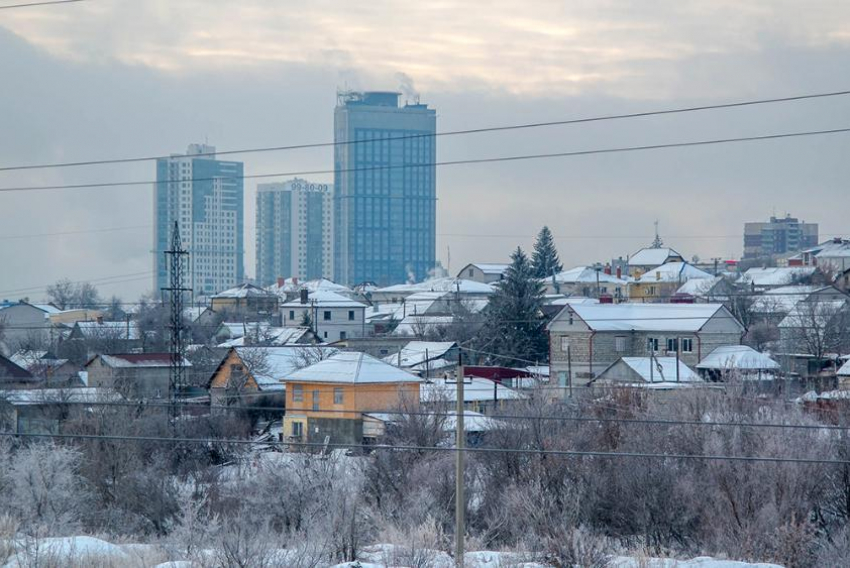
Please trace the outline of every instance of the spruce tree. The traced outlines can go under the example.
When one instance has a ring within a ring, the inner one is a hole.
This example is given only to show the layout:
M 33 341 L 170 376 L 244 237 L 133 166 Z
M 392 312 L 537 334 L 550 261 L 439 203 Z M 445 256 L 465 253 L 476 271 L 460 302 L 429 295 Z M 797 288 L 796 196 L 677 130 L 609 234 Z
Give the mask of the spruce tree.
M 542 313 L 544 287 L 541 281 L 535 277 L 532 267 L 527 255 L 518 247 L 511 257 L 512 261 L 503 280 L 499 282 L 486 310 L 486 322 L 480 334 L 481 350 L 489 353 L 485 356 L 491 364 L 525 367 L 539 361 L 544 362 L 548 356 L 548 348 Z
M 535 242 L 531 262 L 533 273 L 537 278 L 544 278 L 549 277 L 562 271 L 563 267 L 560 262 L 552 234 L 548 226 L 544 226 L 540 231 Z

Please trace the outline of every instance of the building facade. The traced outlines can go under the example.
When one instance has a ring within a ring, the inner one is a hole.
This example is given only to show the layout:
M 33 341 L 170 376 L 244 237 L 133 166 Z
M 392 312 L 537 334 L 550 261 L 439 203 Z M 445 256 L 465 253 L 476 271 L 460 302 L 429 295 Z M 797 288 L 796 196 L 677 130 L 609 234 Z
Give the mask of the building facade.
M 239 162 L 216 160 L 214 147 L 201 144 L 191 144 L 184 155 L 177 154 L 157 160 L 157 179 L 154 190 L 154 217 L 155 221 L 154 252 L 155 290 L 168 286 L 169 275 L 168 262 L 163 252 L 169 249 L 173 226 L 177 221 L 183 246 L 189 253 L 184 267 L 186 276 L 184 285 L 191 288 L 196 295 L 209 295 L 235 286 L 244 280 L 244 241 L 243 164 Z
M 783 219 L 772 216 L 768 222 L 757 222 L 745 223 L 744 230 L 744 249 L 743 260 L 753 260 L 800 251 L 818 245 L 818 223 L 806 223 L 787 214 Z
M 399 92 L 348 92 L 339 94 L 335 115 L 334 274 L 337 281 L 350 286 L 370 281 L 380 286 L 425 279 L 436 266 L 436 182 L 435 153 L 436 111 L 422 104 L 399 105 Z
M 316 183 L 296 178 L 287 182 L 259 184 L 256 199 L 256 278 L 262 286 L 272 285 L 277 279 L 294 277 L 306 280 L 325 278 L 333 281 L 333 184 Z

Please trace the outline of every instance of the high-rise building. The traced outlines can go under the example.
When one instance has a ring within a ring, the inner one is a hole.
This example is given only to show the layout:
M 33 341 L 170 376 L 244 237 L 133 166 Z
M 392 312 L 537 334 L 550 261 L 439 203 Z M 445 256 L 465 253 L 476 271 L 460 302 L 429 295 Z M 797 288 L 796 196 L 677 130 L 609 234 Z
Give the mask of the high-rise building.
M 191 144 L 184 155 L 177 154 L 157 160 L 157 179 L 154 190 L 154 215 L 155 221 L 154 252 L 155 286 L 157 291 L 168 284 L 168 265 L 163 254 L 169 247 L 173 224 L 177 220 L 184 248 L 189 252 L 185 266 L 186 274 L 185 286 L 190 287 L 196 295 L 209 295 L 238 285 L 244 280 L 243 205 L 243 164 L 239 162 L 216 160 L 214 147 L 201 144 Z
M 333 279 L 333 221 L 333 184 L 311 182 L 296 178 L 287 182 L 259 184 L 256 199 L 256 279 L 264 286 L 274 283 L 278 277 L 298 277 L 306 280 L 321 278 Z
M 381 286 L 425 279 L 435 266 L 436 216 L 435 154 L 436 111 L 418 103 L 399 106 L 400 93 L 390 92 L 339 92 L 335 116 L 335 248 L 335 276 L 339 282 L 349 285 L 371 282 Z
M 806 223 L 787 214 L 784 218 L 771 217 L 769 222 L 757 222 L 745 223 L 744 232 L 744 260 L 753 260 L 796 252 L 818 245 L 818 223 Z

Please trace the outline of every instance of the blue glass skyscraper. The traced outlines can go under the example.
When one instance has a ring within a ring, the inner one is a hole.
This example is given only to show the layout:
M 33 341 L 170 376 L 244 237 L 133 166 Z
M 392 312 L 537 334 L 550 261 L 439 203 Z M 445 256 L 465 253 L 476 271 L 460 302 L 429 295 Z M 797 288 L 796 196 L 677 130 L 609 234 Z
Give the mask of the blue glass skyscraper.
M 243 204 L 243 164 L 239 162 L 216 160 L 214 147 L 192 143 L 185 154 L 157 160 L 157 180 L 154 190 L 154 213 L 155 223 L 154 248 L 155 292 L 167 285 L 169 274 L 163 251 L 168 249 L 174 221 L 178 223 L 184 248 L 189 252 L 186 268 L 187 280 L 184 284 L 193 290 L 196 295 L 209 295 L 235 286 L 244 280 Z
M 335 159 L 334 230 L 335 276 L 339 282 L 349 285 L 371 282 L 381 286 L 425 279 L 435 266 L 436 228 L 436 172 L 434 164 L 436 156 L 436 112 L 423 104 L 399 105 L 400 92 L 347 92 L 339 94 L 335 115 Z

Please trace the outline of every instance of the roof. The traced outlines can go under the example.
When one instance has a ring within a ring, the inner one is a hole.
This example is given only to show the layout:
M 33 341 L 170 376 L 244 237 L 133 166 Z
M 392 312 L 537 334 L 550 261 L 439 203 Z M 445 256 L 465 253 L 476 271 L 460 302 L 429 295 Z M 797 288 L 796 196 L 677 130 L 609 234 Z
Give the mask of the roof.
M 21 379 L 32 379 L 33 377 L 29 371 L 13 361 L 1 355 L 0 356 L 0 379 L 10 378 Z
M 511 264 L 495 263 L 471 263 L 470 266 L 474 266 L 480 270 L 484 273 L 490 275 L 499 275 L 505 273 L 510 265 Z
M 298 344 L 302 339 L 312 331 L 307 327 L 272 327 L 266 324 L 260 326 L 254 325 L 246 337 L 240 329 L 239 336 L 219 344 L 218 347 L 244 347 L 247 338 L 250 344 L 253 341 L 262 345 L 280 346 L 294 344 Z
M 237 355 L 247 364 L 253 361 L 262 361 L 262 372 L 249 369 L 261 390 L 269 390 L 270 386 L 278 385 L 282 389 L 284 379 L 299 369 L 308 366 L 312 363 L 339 353 L 338 349 L 330 347 L 308 346 L 285 346 L 281 347 L 244 347 L 236 348 Z
M 693 332 L 699 331 L 714 316 L 731 318 L 740 325 L 722 304 L 656 304 L 644 303 L 638 304 L 624 303 L 622 304 L 582 304 L 567 306 L 559 313 L 550 325 L 560 319 L 565 312 L 571 310 L 593 330 L 600 331 L 670 331 Z
M 464 421 L 464 432 L 481 432 L 493 429 L 499 424 L 496 421 L 487 417 L 480 413 L 468 410 L 463 411 Z M 372 413 L 364 413 L 362 416 L 389 423 L 396 422 L 404 418 L 405 414 L 387 413 Z M 452 432 L 456 431 L 457 414 L 455 410 L 446 413 L 441 425 L 443 430 Z
M 671 248 L 642 248 L 627 259 L 630 266 L 658 266 L 666 263 L 670 257 L 682 257 L 678 252 Z
M 454 317 L 449 315 L 408 315 L 402 319 L 392 333 L 392 335 L 410 335 L 415 336 L 432 332 L 443 326 L 450 325 L 454 322 Z
M 545 305 L 549 305 L 558 306 L 580 304 L 598 304 L 599 300 L 595 298 L 591 298 L 575 296 L 570 297 L 560 298 L 555 298 L 547 302 Z
M 798 328 L 800 329 L 809 327 L 813 325 L 820 327 L 827 325 L 831 321 L 840 313 L 848 309 L 848 301 L 844 299 L 825 299 L 827 300 L 807 301 L 798 302 L 783 320 L 779 323 L 779 327 L 790 329 Z
M 104 321 L 100 322 L 96 321 L 79 321 L 74 324 L 85 338 L 96 338 L 107 337 L 111 339 L 134 340 L 140 339 L 140 333 L 137 323 L 132 321 Z
M 701 378 L 689 367 L 682 361 L 678 359 L 678 368 L 679 376 L 677 381 L 677 359 L 673 357 L 623 357 L 608 369 L 621 362 L 637 373 L 644 382 L 661 383 L 668 382 L 703 382 Z M 604 370 L 598 377 L 604 377 Z
M 842 376 L 850 376 L 850 360 L 849 360 L 843 364 L 837 371 L 837 375 Z
M 419 283 L 414 283 L 398 284 L 376 289 L 372 291 L 377 293 L 432 292 L 457 292 L 463 294 L 478 294 L 489 295 L 494 293 L 494 288 L 488 284 L 482 283 L 476 281 L 458 278 L 448 277 L 430 279 Z
M 169 367 L 171 363 L 171 353 L 130 353 L 128 354 L 104 354 L 98 355 L 86 364 L 87 368 L 98 356 L 105 365 L 112 368 L 154 368 Z M 184 366 L 191 366 L 190 361 L 184 360 Z
M 453 342 L 441 342 L 411 341 L 404 346 L 399 353 L 387 356 L 382 360 L 388 363 L 402 367 L 413 367 L 427 361 L 432 361 L 441 358 L 450 350 L 457 345 Z
M 601 283 L 610 283 L 620 285 L 627 285 L 628 281 L 594 268 L 586 266 L 579 266 L 559 273 L 554 276 L 556 282 L 564 284 L 583 283 L 591 283 L 595 284 L 597 281 Z
M 289 278 L 284 280 L 282 287 L 276 283 L 266 287 L 265 290 L 277 295 L 283 297 L 290 293 L 295 293 L 302 289 L 305 289 L 312 293 L 322 291 L 330 291 L 339 293 L 343 295 L 353 294 L 352 290 L 346 286 L 336 283 L 324 278 L 300 282 L 296 279 Z
M 36 405 L 46 403 L 57 403 L 66 402 L 70 403 L 112 401 L 120 400 L 121 396 L 115 389 L 100 387 L 79 387 L 63 389 L 53 388 L 31 389 L 13 389 L 0 391 L 0 401 L 5 401 L 14 405 Z
M 367 305 L 332 291 L 324 290 L 318 291 L 309 293 L 306 304 L 301 303 L 300 298 L 284 303 L 281 307 L 290 308 L 318 307 L 359 308 L 365 308 Z
M 824 289 L 824 286 L 806 285 L 793 285 L 791 286 L 782 286 L 770 289 L 754 299 L 752 308 L 754 312 L 761 313 L 787 313 L 791 311 L 798 302 L 805 300 L 815 292 Z
M 241 285 L 218 293 L 212 296 L 213 299 L 227 298 L 234 299 L 238 299 L 252 297 L 277 297 L 274 293 L 249 283 L 246 283 Z
M 687 294 L 693 296 L 701 296 L 709 293 L 714 287 L 718 283 L 722 280 L 722 277 L 716 276 L 717 277 L 701 278 L 692 278 L 688 280 L 677 289 L 676 294 Z
M 375 383 L 401 383 L 420 382 L 419 378 L 414 375 L 364 353 L 354 352 L 340 352 L 324 360 L 289 374 L 286 378 L 286 382 L 308 382 L 358 384 Z
M 476 377 L 465 377 L 464 382 L 464 402 L 488 401 L 525 398 L 525 395 L 515 390 L 511 389 L 489 379 Z M 420 399 L 424 402 L 456 401 L 457 397 L 457 382 L 438 379 L 427 383 L 423 383 L 420 387 Z
M 635 281 L 641 283 L 648 282 L 684 282 L 691 279 L 714 279 L 712 275 L 695 267 L 687 262 L 670 262 L 648 270 Z
M 782 267 L 750 268 L 739 278 L 739 282 L 759 286 L 782 286 L 790 284 L 796 278 L 800 278 L 812 275 L 816 271 L 816 267 Z
M 731 345 L 729 346 L 721 346 L 715 349 L 696 366 L 698 369 L 723 370 L 772 370 L 779 369 L 780 365 L 766 354 L 757 351 L 748 346 L 742 345 Z

